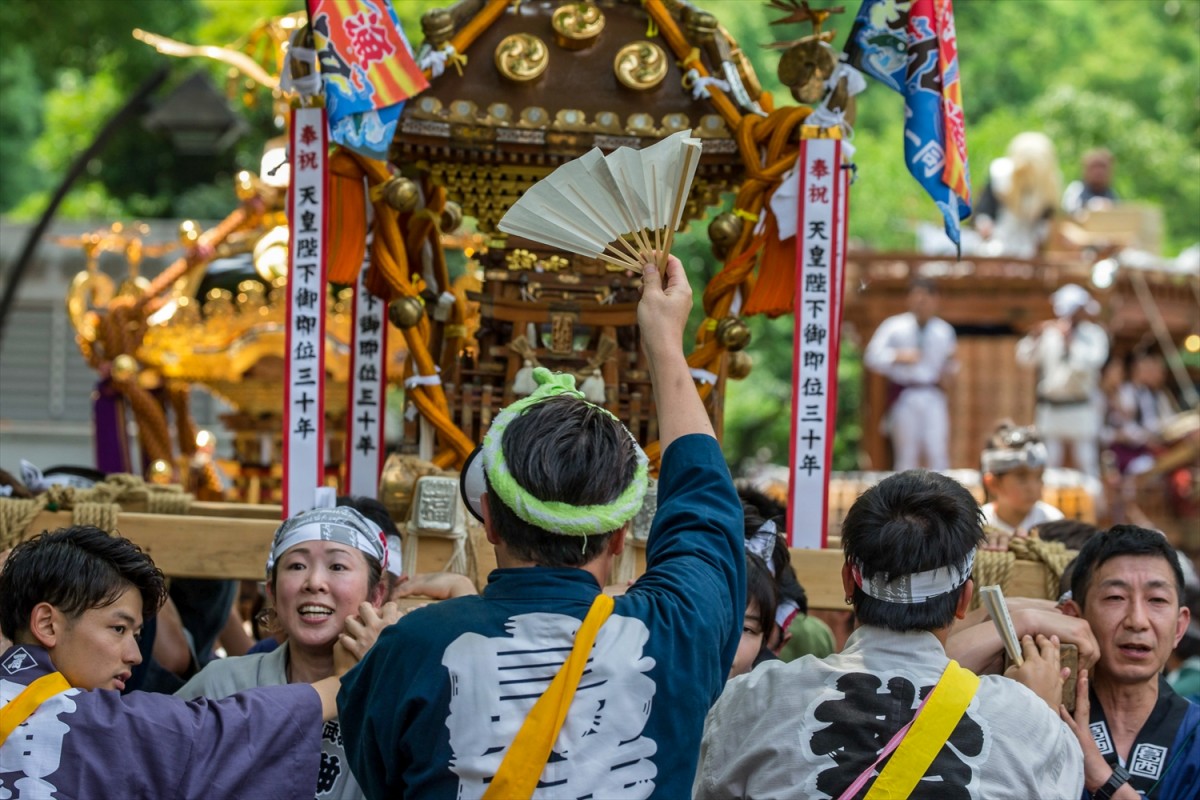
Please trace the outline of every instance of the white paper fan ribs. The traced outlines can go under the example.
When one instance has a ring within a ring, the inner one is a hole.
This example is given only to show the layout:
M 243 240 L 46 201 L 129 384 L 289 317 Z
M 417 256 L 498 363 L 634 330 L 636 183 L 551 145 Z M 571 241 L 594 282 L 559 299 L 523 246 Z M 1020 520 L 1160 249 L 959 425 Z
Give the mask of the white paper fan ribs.
M 565 164 L 534 184 L 510 208 L 497 225 L 502 232 L 638 272 L 656 251 L 661 268 L 670 249 L 674 232 L 679 226 L 701 154 L 701 141 L 683 130 L 639 151 L 624 146 L 605 156 L 597 148 Z

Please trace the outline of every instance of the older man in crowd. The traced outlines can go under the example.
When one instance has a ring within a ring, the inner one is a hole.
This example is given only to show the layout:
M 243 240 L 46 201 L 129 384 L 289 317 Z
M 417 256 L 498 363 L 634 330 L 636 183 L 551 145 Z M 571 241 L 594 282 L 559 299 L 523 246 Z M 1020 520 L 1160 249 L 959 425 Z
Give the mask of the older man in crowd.
M 1200 798 L 1200 707 L 1175 694 L 1163 676 L 1163 669 L 1188 627 L 1191 611 L 1181 604 L 1184 579 L 1177 553 L 1160 533 L 1124 524 L 1089 540 L 1080 551 L 1072 576 L 1072 598 L 1064 609 L 1087 620 L 1099 643 L 1100 657 L 1092 675 L 1080 674 L 1074 715 L 1059 711 L 1075 732 L 1084 752 L 1086 797 L 1102 800 L 1135 800 L 1141 798 Z

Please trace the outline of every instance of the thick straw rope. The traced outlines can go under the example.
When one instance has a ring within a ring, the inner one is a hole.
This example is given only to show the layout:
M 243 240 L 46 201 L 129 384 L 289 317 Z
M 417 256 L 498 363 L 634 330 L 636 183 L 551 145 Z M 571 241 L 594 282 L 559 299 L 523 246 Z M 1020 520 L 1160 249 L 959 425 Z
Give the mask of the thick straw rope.
M 20 541 L 24 532 L 46 505 L 45 494 L 31 499 L 14 499 L 8 498 L 0 499 L 0 550 L 6 550 L 12 547 Z
M 145 502 L 147 513 L 184 515 L 188 513 L 194 498 L 177 486 L 157 486 L 145 483 L 141 478 L 128 474 L 115 474 L 87 489 L 56 485 L 32 499 L 0 498 L 0 550 L 8 549 L 22 540 L 29 527 L 43 510 L 71 510 L 73 523 L 79 525 L 93 525 L 110 533 L 115 530 L 122 504 Z
M 976 589 L 971 605 L 973 609 L 979 607 L 981 598 L 979 587 L 997 584 L 1007 594 L 1014 567 L 1017 560 L 1040 562 L 1043 566 L 1044 582 L 1043 595 L 1045 599 L 1056 599 L 1059 595 L 1059 584 L 1064 570 L 1077 553 L 1068 549 L 1060 542 L 1048 542 L 1032 537 L 1013 537 L 1006 551 L 978 550 L 973 572 Z
M 111 534 L 116 531 L 121 509 L 119 505 L 112 503 L 85 503 L 76 502 L 72 509 L 72 520 L 74 525 L 82 525 L 93 526 Z

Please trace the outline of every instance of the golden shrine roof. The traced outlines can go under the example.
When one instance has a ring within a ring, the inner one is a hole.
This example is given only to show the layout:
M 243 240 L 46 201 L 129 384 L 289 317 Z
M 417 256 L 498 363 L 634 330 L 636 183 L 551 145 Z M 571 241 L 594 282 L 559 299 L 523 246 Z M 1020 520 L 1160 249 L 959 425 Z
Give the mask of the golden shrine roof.
M 451 157 L 448 147 L 484 161 L 529 158 L 535 154 L 548 155 L 552 164 L 572 158 L 595 146 L 608 150 L 624 145 L 640 147 L 680 130 L 693 129 L 705 142 L 705 156 L 723 155 L 736 162 L 738 153 L 730 129 L 709 98 L 696 98 L 684 84 L 687 70 L 641 4 L 615 0 L 584 3 L 559 0 L 524 0 L 494 19 L 466 49 L 466 64 L 447 63 L 443 73 L 431 80 L 431 86 L 405 106 L 395 141 L 400 153 Z M 722 75 L 717 49 L 737 65 L 739 77 L 754 98 L 762 93 L 749 63 L 712 16 L 683 3 L 667 4 L 687 20 L 698 58 L 708 70 Z M 468 12 L 481 9 L 484 4 L 469 0 L 443 12 L 468 21 Z M 589 38 L 572 39 L 561 31 L 590 33 Z M 423 23 L 428 36 L 435 20 L 427 15 Z

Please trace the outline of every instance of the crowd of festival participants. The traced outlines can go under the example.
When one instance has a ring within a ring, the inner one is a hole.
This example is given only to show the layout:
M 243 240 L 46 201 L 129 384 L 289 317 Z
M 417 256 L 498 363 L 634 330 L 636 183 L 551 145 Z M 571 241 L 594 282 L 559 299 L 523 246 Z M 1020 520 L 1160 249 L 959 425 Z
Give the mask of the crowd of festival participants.
M 584 400 L 570 377 L 537 370 L 538 389 L 499 414 L 464 476 L 465 497 L 484 525 L 498 565 L 481 594 L 461 575 L 400 576 L 396 529 L 381 506 L 363 498 L 301 513 L 280 525 L 267 558 L 266 587 L 271 611 L 252 653 L 199 662 L 206 644 L 177 635 L 179 611 L 168 605 L 153 644 L 138 641 L 168 597 L 162 573 L 129 541 L 82 525 L 44 534 L 16 546 L 0 572 L 0 629 L 10 644 L 0 658 L 0 797 L 113 798 L 863 798 L 1195 798 L 1200 796 L 1200 711 L 1195 663 L 1178 664 L 1199 648 L 1189 624 L 1200 591 L 1191 568 L 1158 532 L 1125 524 L 1100 532 L 1041 502 L 1041 473 L 1062 449 L 1051 396 L 1038 411 L 1044 432 L 1002 423 L 980 455 L 987 505 L 949 477 L 909 465 L 861 494 L 841 528 L 844 600 L 857 626 L 841 648 L 827 625 L 811 614 L 790 562 L 783 509 L 763 494 L 735 488 L 683 354 L 683 332 L 693 299 L 682 266 L 672 256 L 662 272 L 647 264 L 638 318 L 660 416 L 661 468 L 644 574 L 629 586 L 605 588 L 647 487 L 648 458 L 611 413 Z M 913 317 L 880 329 L 919 340 L 871 343 L 866 362 L 909 384 L 897 401 L 898 455 L 944 469 L 945 408 L 934 400 L 954 339 L 937 325 L 919 342 L 934 309 L 931 286 L 916 284 Z M 1002 640 L 984 612 L 972 608 L 975 553 L 1030 533 L 1079 548 L 1058 601 L 1008 599 L 1024 662 L 1006 667 Z M 1055 295 L 1057 319 L 1022 346 L 1033 361 L 1084 340 L 1088 297 Z M 150 674 L 145 663 L 173 676 L 175 695 L 131 689 Z M 1107 422 L 1133 451 L 1141 444 L 1135 417 Z M 440 601 L 401 615 L 392 599 L 422 593 Z M 923 408 L 943 420 L 914 434 L 903 426 Z M 1075 674 L 1059 662 L 1063 643 L 1079 650 Z M 1095 466 L 1089 445 L 1074 439 L 1076 463 Z

